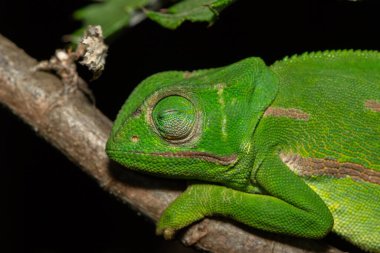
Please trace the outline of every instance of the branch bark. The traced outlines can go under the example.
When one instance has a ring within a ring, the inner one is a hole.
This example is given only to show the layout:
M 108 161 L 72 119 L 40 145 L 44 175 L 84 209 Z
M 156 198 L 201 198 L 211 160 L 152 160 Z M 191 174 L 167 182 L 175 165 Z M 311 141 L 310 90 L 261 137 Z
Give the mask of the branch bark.
M 0 101 L 32 127 L 37 133 L 61 151 L 84 171 L 94 178 L 103 189 L 113 194 L 139 212 L 156 221 L 167 206 L 183 189 L 183 185 L 173 181 L 153 178 L 130 172 L 109 161 L 104 151 L 105 145 L 112 123 L 78 91 L 67 97 L 59 97 L 63 86 L 60 80 L 52 74 L 41 72 L 32 72 L 31 69 L 38 63 L 0 34 Z M 336 253 L 342 252 L 323 243 L 310 240 L 288 238 L 256 231 L 238 224 L 233 224 L 226 220 L 205 219 L 201 222 L 192 226 L 178 236 L 185 245 L 192 245 L 211 252 L 269 252 L 332 252 Z

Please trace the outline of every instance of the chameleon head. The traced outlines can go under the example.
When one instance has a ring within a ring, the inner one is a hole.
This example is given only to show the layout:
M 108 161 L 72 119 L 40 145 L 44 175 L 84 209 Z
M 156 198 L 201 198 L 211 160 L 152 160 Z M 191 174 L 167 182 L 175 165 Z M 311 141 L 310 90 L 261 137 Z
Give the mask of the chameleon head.
M 131 169 L 161 176 L 195 179 L 201 179 L 218 182 L 227 174 L 232 172 L 242 156 L 247 153 L 247 144 L 250 143 L 254 128 L 263 112 L 263 108 L 269 104 L 273 98 L 265 97 L 258 100 L 255 96 L 255 91 L 262 93 L 266 90 L 258 89 L 258 82 L 271 81 L 276 81 L 270 73 L 266 71 L 267 67 L 258 58 L 251 58 L 223 68 L 197 71 L 191 73 L 174 71 L 157 74 L 143 81 L 134 91 L 121 109 L 113 127 L 106 149 L 108 155 L 112 159 Z

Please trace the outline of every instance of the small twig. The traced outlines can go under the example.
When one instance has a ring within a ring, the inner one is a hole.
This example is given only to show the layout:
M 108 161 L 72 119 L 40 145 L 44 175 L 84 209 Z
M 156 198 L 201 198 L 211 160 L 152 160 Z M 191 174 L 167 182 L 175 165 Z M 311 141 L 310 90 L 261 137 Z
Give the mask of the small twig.
M 129 204 L 135 209 L 153 220 L 157 221 L 161 213 L 180 192 L 182 186 L 173 181 L 164 180 L 138 175 L 109 162 L 104 150 L 106 141 L 111 127 L 111 122 L 85 98 L 81 92 L 75 92 L 58 106 L 50 110 L 45 110 L 54 102 L 51 98 L 62 89 L 62 82 L 54 75 L 44 72 L 31 72 L 31 68 L 36 65 L 36 61 L 30 57 L 5 38 L 0 35 L 0 101 L 31 126 L 36 132 L 61 151 L 86 172 L 98 181 L 103 188 Z M 254 252 L 258 253 L 271 252 L 295 252 L 299 253 L 314 252 L 332 252 L 336 253 L 340 251 L 321 242 L 277 236 L 260 232 L 219 220 L 206 219 L 196 225 L 192 226 L 179 237 L 185 243 L 213 252 Z
M 37 71 L 41 70 L 54 72 L 61 78 L 63 85 L 61 92 L 55 94 L 55 102 L 50 109 L 59 104 L 71 94 L 75 92 L 78 89 L 85 93 L 94 103 L 95 99 L 91 91 L 88 87 L 87 83 L 80 79 L 77 72 L 76 63 L 81 59 L 82 59 L 79 63 L 85 66 L 94 73 L 93 79 L 97 79 L 101 74 L 104 69 L 105 63 L 105 59 L 107 55 L 108 47 L 105 45 L 101 27 L 99 26 L 88 26 L 83 35 L 75 51 L 72 51 L 70 47 L 68 50 L 60 49 L 56 50 L 55 54 L 48 60 L 41 61 L 36 65 L 31 68 L 31 71 Z

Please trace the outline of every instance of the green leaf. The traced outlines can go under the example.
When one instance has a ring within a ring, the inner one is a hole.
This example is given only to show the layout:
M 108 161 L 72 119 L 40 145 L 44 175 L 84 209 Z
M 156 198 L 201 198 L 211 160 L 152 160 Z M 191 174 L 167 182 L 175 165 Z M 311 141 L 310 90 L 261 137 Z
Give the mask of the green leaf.
M 186 20 L 193 22 L 207 22 L 212 23 L 218 16 L 221 11 L 226 7 L 234 2 L 236 0 L 185 0 L 165 10 L 165 12 L 146 11 L 147 16 L 154 21 L 169 29 L 175 29 L 182 24 Z
M 140 9 L 146 5 L 150 1 L 146 0 L 105 0 L 100 3 L 91 4 L 81 9 L 77 10 L 74 14 L 75 18 L 84 22 L 84 26 L 82 27 L 87 27 L 87 25 L 102 25 L 103 35 L 105 38 L 116 32 L 124 27 L 128 26 L 132 13 L 138 9 Z M 74 33 L 74 35 L 81 35 L 83 31 L 83 28 Z

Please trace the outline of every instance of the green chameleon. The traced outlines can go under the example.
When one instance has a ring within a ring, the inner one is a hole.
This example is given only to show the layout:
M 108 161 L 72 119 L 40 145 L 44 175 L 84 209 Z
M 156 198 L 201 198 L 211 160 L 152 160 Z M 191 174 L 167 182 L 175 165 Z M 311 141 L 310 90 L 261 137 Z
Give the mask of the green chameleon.
M 172 238 L 176 231 L 207 216 L 225 216 L 255 228 L 298 237 L 321 238 L 332 231 L 366 251 L 380 252 L 380 52 L 350 50 L 309 53 L 284 59 L 268 67 L 260 58 L 249 58 L 225 67 L 189 72 L 171 71 L 156 74 L 143 81 L 134 91 L 121 109 L 113 127 L 106 149 L 110 158 L 133 170 L 164 177 L 189 179 L 194 182 L 163 213 L 157 225 L 157 232 L 167 238 Z

